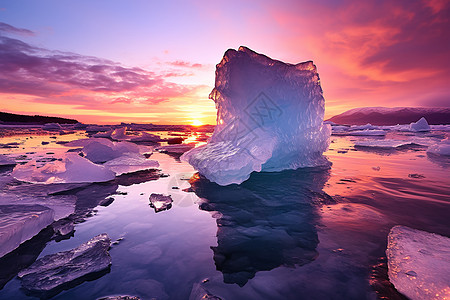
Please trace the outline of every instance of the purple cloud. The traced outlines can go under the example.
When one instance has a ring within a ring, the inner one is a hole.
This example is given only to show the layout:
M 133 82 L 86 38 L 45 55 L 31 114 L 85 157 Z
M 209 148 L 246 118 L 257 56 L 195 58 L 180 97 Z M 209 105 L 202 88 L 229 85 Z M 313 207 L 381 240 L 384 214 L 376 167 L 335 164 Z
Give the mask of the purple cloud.
M 18 29 L 7 24 L 0 23 L 0 71 L 0 93 L 11 93 L 32 95 L 44 98 L 39 101 L 44 102 L 62 103 L 71 96 L 81 100 L 85 106 L 89 106 L 84 100 L 91 98 L 85 96 L 92 95 L 91 99 L 105 99 L 105 95 L 109 97 L 107 102 L 111 104 L 120 103 L 131 103 L 135 101 L 155 104 L 193 91 L 196 87 L 188 87 L 168 82 L 164 79 L 171 76 L 159 74 L 135 67 L 128 68 L 109 60 L 69 53 L 54 51 L 38 48 L 19 40 L 3 35 L 4 32 L 19 33 L 28 33 L 23 29 Z M 195 67 L 199 64 L 189 64 Z

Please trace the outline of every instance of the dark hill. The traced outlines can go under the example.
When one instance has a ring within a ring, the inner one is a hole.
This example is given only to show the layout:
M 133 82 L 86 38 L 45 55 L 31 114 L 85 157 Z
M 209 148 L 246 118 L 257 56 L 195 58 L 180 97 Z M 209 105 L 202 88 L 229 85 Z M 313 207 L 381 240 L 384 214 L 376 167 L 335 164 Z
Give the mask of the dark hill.
M 0 112 L 0 123 L 7 124 L 44 124 L 49 123 L 70 124 L 74 124 L 79 122 L 74 119 L 70 119 L 57 117 L 53 117 L 36 115 L 30 116 L 32 115 L 24 115 Z
M 366 107 L 364 108 L 355 108 L 333 117 L 327 120 L 338 124 L 353 125 L 363 125 L 369 123 L 373 125 L 386 125 L 409 124 L 418 121 L 422 116 L 426 119 L 430 125 L 450 124 L 450 108 L 425 108 L 403 107 L 396 108 L 374 107 Z

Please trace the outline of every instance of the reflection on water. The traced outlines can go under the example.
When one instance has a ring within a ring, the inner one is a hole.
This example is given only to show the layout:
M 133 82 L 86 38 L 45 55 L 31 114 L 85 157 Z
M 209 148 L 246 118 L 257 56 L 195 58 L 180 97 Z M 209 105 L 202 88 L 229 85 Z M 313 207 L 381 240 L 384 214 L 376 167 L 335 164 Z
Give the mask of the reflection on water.
M 223 272 L 224 283 L 236 283 L 240 286 L 244 286 L 259 271 L 268 271 L 283 265 L 291 267 L 304 265 L 314 260 L 318 255 L 316 248 L 319 242 L 315 226 L 317 215 L 316 209 L 313 204 L 316 196 L 322 188 L 328 177 L 328 171 L 295 170 L 276 173 L 254 173 L 249 180 L 240 185 L 221 186 L 199 177 L 191 182 L 192 188 L 199 197 L 205 200 L 199 205 L 202 210 L 214 212 L 213 216 L 217 219 L 217 247 L 211 247 L 214 253 L 214 260 L 217 270 Z
M 115 242 L 110 249 L 112 264 L 110 272 L 93 281 L 86 281 L 60 293 L 52 299 L 97 299 L 105 296 L 125 294 L 139 296 L 143 299 L 188 299 L 197 286 L 200 295 L 205 292 L 226 299 L 376 299 L 375 292 L 386 299 L 403 299 L 389 283 L 384 260 L 387 234 L 392 226 L 399 224 L 450 236 L 448 188 L 450 184 L 448 174 L 449 158 L 427 155 L 425 147 L 410 146 L 389 150 L 372 150 L 355 147 L 354 142 L 375 137 L 333 137 L 331 148 L 326 154 L 333 165 L 330 171 L 303 170 L 253 174 L 249 180 L 238 186 L 222 187 L 196 176 L 190 189 L 187 180 L 196 172 L 176 156 L 154 152 L 150 158 L 160 161 L 160 170 L 141 171 L 121 176 L 108 183 L 61 185 L 38 185 L 19 183 L 10 177 L 11 168 L 0 168 L 0 191 L 25 197 L 69 195 L 77 198 L 74 215 L 56 223 L 0 260 L 0 299 L 34 299 L 25 294 L 16 275 L 19 270 L 31 264 L 37 257 L 71 249 L 106 231 Z M 17 136 L 0 139 L 0 143 L 19 142 L 18 148 L 0 148 L 2 153 L 17 157 L 24 161 L 34 158 L 45 159 L 68 148 L 56 143 L 85 136 L 78 133 L 70 135 Z M 156 214 L 149 206 L 149 197 L 153 193 L 172 196 L 174 207 Z M 402 133 L 388 133 L 386 138 L 410 139 Z M 51 141 L 43 146 L 41 141 Z

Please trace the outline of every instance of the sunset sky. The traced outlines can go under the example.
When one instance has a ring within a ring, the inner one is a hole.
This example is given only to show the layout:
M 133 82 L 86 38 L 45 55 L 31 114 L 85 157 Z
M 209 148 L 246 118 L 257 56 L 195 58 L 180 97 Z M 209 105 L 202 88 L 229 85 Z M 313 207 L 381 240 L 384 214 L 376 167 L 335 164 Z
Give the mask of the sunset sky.
M 72 117 L 86 123 L 111 123 L 128 122 L 168 124 L 201 122 L 215 124 L 215 106 L 207 97 L 213 87 L 215 66 L 221 59 L 225 50 L 243 45 L 273 58 L 292 63 L 313 60 L 318 68 L 326 102 L 326 118 L 355 107 L 372 106 L 401 106 L 450 107 L 450 0 L 402 1 L 375 0 L 361 1 L 343 1 L 335 0 L 313 1 L 302 0 L 284 1 L 163 1 L 76 0 L 10 1 L 0 0 L 0 111 Z

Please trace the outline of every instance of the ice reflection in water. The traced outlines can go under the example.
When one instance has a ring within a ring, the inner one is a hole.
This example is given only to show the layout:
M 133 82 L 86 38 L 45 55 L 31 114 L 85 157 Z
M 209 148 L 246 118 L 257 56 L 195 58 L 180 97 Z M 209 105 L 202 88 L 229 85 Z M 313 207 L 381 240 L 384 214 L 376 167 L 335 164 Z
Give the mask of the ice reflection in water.
M 313 203 L 328 178 L 328 171 L 303 170 L 287 171 L 276 173 L 254 173 L 249 180 L 240 185 L 220 186 L 203 178 L 191 181 L 192 188 L 199 197 L 205 199 L 199 206 L 203 210 L 216 212 L 212 215 L 217 219 L 217 247 L 212 247 L 216 268 L 222 272 L 225 283 L 236 283 L 240 286 L 244 286 L 258 271 L 268 271 L 281 266 L 287 266 L 291 267 L 304 265 L 314 260 L 318 255 L 316 248 L 319 242 L 315 225 L 317 216 L 316 208 Z

